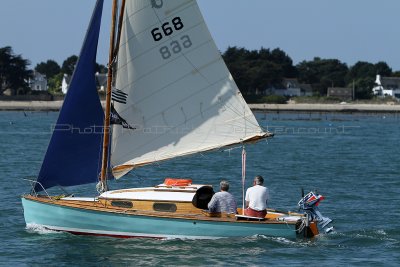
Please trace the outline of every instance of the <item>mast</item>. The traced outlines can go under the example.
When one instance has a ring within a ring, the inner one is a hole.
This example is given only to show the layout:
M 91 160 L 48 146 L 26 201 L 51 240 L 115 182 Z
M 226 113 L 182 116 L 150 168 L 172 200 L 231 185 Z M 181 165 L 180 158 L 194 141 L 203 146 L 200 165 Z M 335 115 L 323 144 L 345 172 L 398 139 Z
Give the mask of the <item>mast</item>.
M 115 40 L 115 27 L 117 16 L 117 5 L 118 0 L 113 0 L 112 13 L 112 17 L 111 26 L 109 55 L 108 66 L 107 84 L 106 97 L 105 114 L 104 125 L 103 146 L 102 157 L 102 164 L 100 180 L 100 186 L 99 191 L 104 192 L 108 190 L 107 181 L 107 174 L 109 154 L 110 127 L 110 121 L 111 99 L 112 84 L 113 70 L 114 52 Z
M 118 54 L 121 37 L 122 25 L 124 17 L 124 13 L 126 0 L 122 0 L 119 17 L 118 26 L 117 38 L 116 45 L 114 53 L 114 58 L 116 58 Z

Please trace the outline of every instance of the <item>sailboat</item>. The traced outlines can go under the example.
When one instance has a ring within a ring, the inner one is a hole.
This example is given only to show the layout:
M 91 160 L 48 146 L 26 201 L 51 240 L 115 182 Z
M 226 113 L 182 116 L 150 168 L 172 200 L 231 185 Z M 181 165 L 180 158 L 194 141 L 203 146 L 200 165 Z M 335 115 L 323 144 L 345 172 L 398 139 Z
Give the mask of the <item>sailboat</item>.
M 290 213 L 269 209 L 266 218 L 256 218 L 243 215 L 243 209 L 239 209 L 237 214 L 211 213 L 206 210 L 214 191 L 211 185 L 197 184 L 191 179 L 168 178 L 152 187 L 109 190 L 108 179 L 117 179 L 142 166 L 189 155 L 257 142 L 273 135 L 262 129 L 240 93 L 213 40 L 195 0 L 113 0 L 108 76 L 107 98 L 104 112 L 97 93 L 95 81 L 95 66 L 98 40 L 104 0 L 97 0 L 74 74 L 59 116 L 37 179 L 32 184 L 31 192 L 21 197 L 27 226 L 33 224 L 57 231 L 63 231 L 75 234 L 123 237 L 178 238 L 192 238 L 207 239 L 261 235 L 291 238 L 318 235 L 318 218 L 310 216 L 306 213 Z M 79 197 L 71 195 L 50 196 L 48 188 L 82 185 L 96 182 L 99 193 L 96 197 Z

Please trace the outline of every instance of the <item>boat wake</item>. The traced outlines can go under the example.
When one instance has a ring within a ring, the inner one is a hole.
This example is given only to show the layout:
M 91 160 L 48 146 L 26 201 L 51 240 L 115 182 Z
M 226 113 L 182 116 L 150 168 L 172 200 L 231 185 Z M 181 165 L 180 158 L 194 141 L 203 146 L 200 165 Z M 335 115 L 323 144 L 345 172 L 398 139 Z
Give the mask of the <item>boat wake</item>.
M 262 235 L 255 235 L 247 238 L 257 240 L 263 239 L 261 240 L 266 240 L 274 242 L 281 244 L 288 245 L 295 245 L 299 243 L 294 240 L 288 239 L 289 238 L 279 237 L 273 237 Z
M 387 242 L 387 244 L 399 244 L 399 240 L 394 237 L 385 230 L 381 229 L 374 229 L 372 230 L 362 230 L 349 234 L 356 240 L 364 240 L 364 242 L 375 242 L 373 241 Z
M 48 229 L 42 225 L 31 223 L 30 223 L 26 225 L 26 230 L 31 233 L 44 234 L 56 234 L 61 233 L 61 232 Z

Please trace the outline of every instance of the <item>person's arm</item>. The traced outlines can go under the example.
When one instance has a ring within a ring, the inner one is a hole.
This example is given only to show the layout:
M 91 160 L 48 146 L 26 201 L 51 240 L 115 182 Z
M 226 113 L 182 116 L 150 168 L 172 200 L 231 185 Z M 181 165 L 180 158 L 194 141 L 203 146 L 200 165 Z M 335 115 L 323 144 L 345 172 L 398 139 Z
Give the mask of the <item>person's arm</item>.
M 210 212 L 213 212 L 215 210 L 216 206 L 216 198 L 214 194 L 213 196 L 209 203 L 208 204 L 208 208 Z
M 246 190 L 245 203 L 245 208 L 248 208 L 249 206 L 250 199 L 249 198 L 249 189 Z

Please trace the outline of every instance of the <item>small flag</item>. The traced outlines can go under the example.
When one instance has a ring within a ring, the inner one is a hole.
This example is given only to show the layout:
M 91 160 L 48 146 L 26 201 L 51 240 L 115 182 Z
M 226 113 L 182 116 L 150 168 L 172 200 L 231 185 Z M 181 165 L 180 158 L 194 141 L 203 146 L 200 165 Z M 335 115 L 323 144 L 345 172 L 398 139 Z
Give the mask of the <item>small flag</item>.
M 119 103 L 124 104 L 128 103 L 127 102 L 127 100 L 128 94 L 116 88 L 113 88 L 112 91 L 112 100 Z
M 110 122 L 110 124 L 116 124 L 120 125 L 124 128 L 134 130 L 137 128 L 131 126 L 127 123 L 125 119 L 124 119 L 118 114 L 113 105 L 111 105 Z

